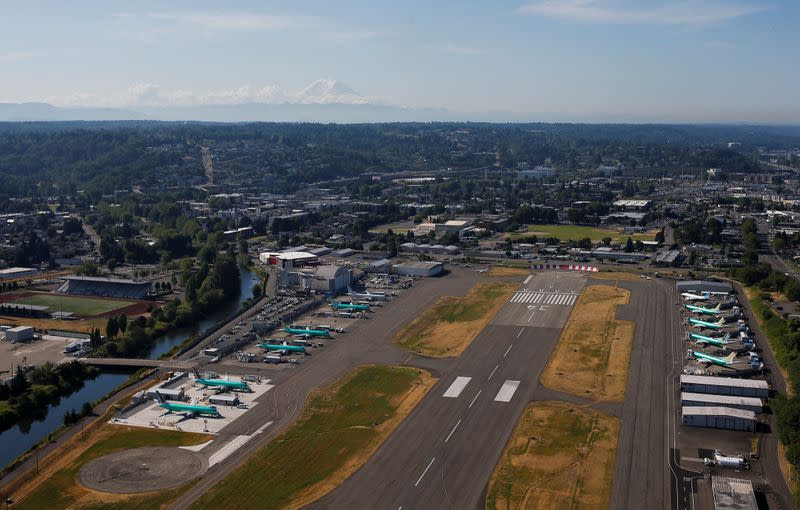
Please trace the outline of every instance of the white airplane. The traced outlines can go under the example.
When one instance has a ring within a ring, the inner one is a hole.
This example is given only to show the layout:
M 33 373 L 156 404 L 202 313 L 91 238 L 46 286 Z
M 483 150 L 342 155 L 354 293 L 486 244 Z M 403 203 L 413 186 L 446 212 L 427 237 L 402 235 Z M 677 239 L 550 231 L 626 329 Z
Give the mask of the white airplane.
M 491 268 L 491 266 L 488 266 L 482 269 L 476 269 L 475 271 L 478 273 L 484 273 L 488 272 Z
M 356 292 L 348 285 L 348 293 L 352 298 L 361 299 L 369 301 L 376 300 L 384 300 L 388 297 L 383 293 L 370 293 L 368 290 L 362 293 Z
M 741 456 L 728 456 L 722 455 L 718 449 L 714 451 L 713 458 L 704 458 L 703 463 L 707 466 L 717 466 L 738 469 L 749 469 L 748 461 Z
M 681 294 L 684 299 L 688 301 L 705 301 L 710 299 L 710 293 L 706 292 L 702 294 L 695 294 L 686 292 Z

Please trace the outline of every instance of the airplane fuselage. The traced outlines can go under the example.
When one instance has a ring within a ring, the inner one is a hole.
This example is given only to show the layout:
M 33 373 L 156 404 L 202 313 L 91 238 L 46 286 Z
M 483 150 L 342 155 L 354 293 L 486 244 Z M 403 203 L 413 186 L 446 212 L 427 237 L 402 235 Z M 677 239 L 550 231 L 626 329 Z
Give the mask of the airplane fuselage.
M 309 336 L 324 337 L 326 338 L 331 336 L 329 330 L 316 329 L 291 328 L 287 327 L 283 330 L 289 334 L 299 336 Z
M 229 381 L 221 379 L 208 379 L 200 378 L 195 380 L 196 382 L 202 385 L 209 387 L 216 387 L 228 389 L 233 389 L 245 391 L 250 391 L 249 385 L 243 381 Z
M 203 415 L 218 416 L 219 412 L 215 406 L 209 406 L 185 404 L 180 404 L 164 402 L 157 405 L 162 408 L 167 410 L 167 411 L 179 413 L 190 413 L 196 415 Z
M 722 312 L 718 308 L 712 309 L 686 304 L 685 308 L 693 312 L 702 314 L 707 315 L 718 315 Z
M 281 344 L 272 344 L 263 342 L 259 344 L 260 349 L 261 348 L 271 352 L 291 352 L 306 353 L 305 347 L 301 346 Z

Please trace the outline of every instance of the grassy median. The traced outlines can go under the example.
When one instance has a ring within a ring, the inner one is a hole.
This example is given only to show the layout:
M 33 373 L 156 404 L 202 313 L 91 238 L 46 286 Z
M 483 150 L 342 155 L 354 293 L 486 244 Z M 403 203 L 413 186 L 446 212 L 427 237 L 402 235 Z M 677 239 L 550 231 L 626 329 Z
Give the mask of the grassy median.
M 631 292 L 622 288 L 603 285 L 594 285 L 586 288 L 579 299 L 541 376 L 541 382 L 546 386 L 556 390 L 597 400 L 620 402 L 624 400 L 635 322 L 615 320 L 617 305 L 627 303 Z
M 400 367 L 370 366 L 359 368 L 330 387 L 311 396 L 303 413 L 294 425 L 269 443 L 242 466 L 225 478 L 195 504 L 193 508 L 298 508 L 313 502 L 334 489 L 363 465 L 433 385 L 434 379 L 426 372 L 416 369 Z
M 476 284 L 464 297 L 447 296 L 440 298 L 429 308 L 397 334 L 394 342 L 419 354 L 434 357 L 458 356 L 467 348 L 475 337 L 479 334 L 518 287 L 518 283 L 504 282 Z
M 489 484 L 486 503 L 487 510 L 585 508 L 590 509 L 607 508 L 609 504 L 620 423 L 619 419 L 592 409 L 579 408 L 563 402 L 538 402 L 527 406 L 501 457 Z
M 94 459 L 116 451 L 147 446 L 177 446 L 201 444 L 211 439 L 212 435 L 196 434 L 166 430 L 126 427 L 105 423 L 85 441 L 77 440 L 61 450 L 59 457 L 51 464 L 29 485 L 21 487 L 19 492 L 12 493 L 12 497 L 20 502 L 13 507 L 22 510 L 30 510 L 62 508 L 99 509 L 145 509 L 158 508 L 177 497 L 180 493 L 186 490 L 188 486 L 158 492 L 139 495 L 124 495 L 101 493 L 85 488 L 77 482 L 77 474 L 84 465 Z

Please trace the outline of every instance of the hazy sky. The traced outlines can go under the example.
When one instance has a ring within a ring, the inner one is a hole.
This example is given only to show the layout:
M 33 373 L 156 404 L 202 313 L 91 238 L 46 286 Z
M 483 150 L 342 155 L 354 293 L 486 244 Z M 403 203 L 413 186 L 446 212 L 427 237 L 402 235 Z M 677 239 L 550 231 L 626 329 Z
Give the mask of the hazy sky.
M 268 2 L 152 1 L 3 1 L 0 5 L 0 102 L 45 101 L 60 105 L 121 106 L 252 102 L 366 102 L 471 112 L 502 111 L 521 113 L 557 112 L 580 118 L 603 117 L 662 120 L 800 122 L 800 35 L 800 2 L 793 0 L 643 0 L 418 1 L 338 0 Z

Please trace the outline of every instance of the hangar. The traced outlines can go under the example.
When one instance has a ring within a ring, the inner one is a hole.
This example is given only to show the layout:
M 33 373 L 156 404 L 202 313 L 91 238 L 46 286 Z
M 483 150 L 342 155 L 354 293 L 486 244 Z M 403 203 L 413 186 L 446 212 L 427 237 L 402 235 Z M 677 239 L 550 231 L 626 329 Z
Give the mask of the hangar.
M 685 425 L 712 428 L 746 431 L 754 431 L 756 426 L 756 420 L 755 413 L 750 411 L 725 407 L 711 406 L 705 407 L 682 406 L 682 423 Z
M 733 291 L 731 284 L 727 282 L 702 280 L 691 280 L 687 281 L 680 281 L 676 283 L 676 289 L 678 293 L 689 292 L 693 293 L 706 292 L 714 292 L 729 293 Z

